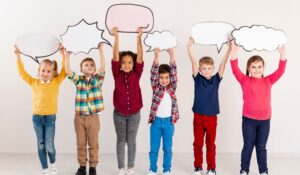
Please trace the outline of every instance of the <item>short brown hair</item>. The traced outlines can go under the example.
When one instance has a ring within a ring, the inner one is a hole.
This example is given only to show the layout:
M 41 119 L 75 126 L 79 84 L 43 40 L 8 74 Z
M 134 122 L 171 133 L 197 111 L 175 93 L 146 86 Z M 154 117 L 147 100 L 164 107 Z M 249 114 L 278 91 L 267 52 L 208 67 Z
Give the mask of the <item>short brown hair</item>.
M 93 58 L 88 57 L 84 59 L 83 59 L 80 64 L 80 68 L 82 68 L 83 63 L 89 61 L 94 63 L 95 65 L 95 60 L 94 62 Z
M 170 66 L 166 64 L 161 64 L 159 67 L 159 74 L 170 73 Z
M 199 65 L 204 64 L 210 65 L 214 65 L 214 62 L 212 58 L 207 56 L 203 56 L 205 57 L 200 58 L 199 63 Z
M 247 76 L 249 76 L 249 71 L 248 70 L 250 66 L 253 62 L 257 62 L 261 61 L 263 64 L 264 67 L 264 64 L 265 66 L 264 61 L 262 57 L 258 55 L 253 55 L 255 56 L 250 57 L 247 62 L 246 73 Z

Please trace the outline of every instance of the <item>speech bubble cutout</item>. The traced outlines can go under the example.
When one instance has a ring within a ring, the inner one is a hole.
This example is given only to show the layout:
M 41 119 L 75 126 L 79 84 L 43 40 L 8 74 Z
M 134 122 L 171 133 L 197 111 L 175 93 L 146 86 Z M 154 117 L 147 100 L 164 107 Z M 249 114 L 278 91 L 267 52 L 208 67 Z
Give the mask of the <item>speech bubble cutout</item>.
M 126 33 L 137 33 L 137 28 L 142 28 L 145 33 L 149 32 L 153 29 L 154 23 L 154 18 L 153 13 L 151 9 L 145 6 L 134 4 L 115 4 L 111 6 L 110 6 L 106 14 L 106 27 L 111 35 L 113 35 L 111 29 L 114 27 L 118 27 L 119 31 L 119 32 Z
M 236 44 L 241 46 L 245 50 L 249 52 L 255 50 L 261 51 L 263 50 L 268 51 L 272 51 L 276 50 L 278 46 L 281 46 L 287 42 L 287 37 L 286 37 L 284 32 L 280 30 L 269 27 L 268 27 L 261 25 L 253 25 L 249 27 L 247 26 L 243 26 L 233 31 L 232 34 Z
M 235 28 L 234 26 L 228 23 L 222 22 L 202 22 L 204 23 L 199 23 L 194 25 L 192 28 L 192 37 L 193 37 L 196 44 L 207 45 L 216 45 L 217 47 L 218 53 L 221 51 L 223 44 L 227 43 L 229 41 L 227 40 L 231 38 L 231 33 Z
M 17 38 L 16 43 L 16 47 L 19 49 L 20 53 L 31 58 L 36 62 L 39 63 L 38 58 L 46 57 L 50 56 L 54 54 L 59 50 L 59 46 L 60 42 L 58 38 L 55 36 L 51 34 L 45 33 L 31 33 L 23 35 L 21 37 Z
M 91 23 L 87 23 L 83 18 L 78 24 L 68 26 L 67 31 L 63 34 L 60 36 L 63 42 L 63 44 L 67 51 L 71 51 L 75 54 L 77 54 L 81 52 L 88 54 L 92 49 L 97 49 L 99 43 L 103 43 L 107 44 L 111 46 L 111 45 L 107 40 L 103 38 L 103 34 L 104 30 L 98 28 L 97 23 L 98 22 Z
M 177 41 L 176 37 L 172 35 L 169 31 L 165 31 L 159 32 L 160 31 L 156 31 L 152 33 L 148 33 L 145 39 L 144 40 L 145 45 L 149 46 L 150 47 L 147 52 L 153 51 L 156 48 L 160 48 L 161 52 L 162 50 L 166 50 L 169 48 L 173 48 L 177 46 Z

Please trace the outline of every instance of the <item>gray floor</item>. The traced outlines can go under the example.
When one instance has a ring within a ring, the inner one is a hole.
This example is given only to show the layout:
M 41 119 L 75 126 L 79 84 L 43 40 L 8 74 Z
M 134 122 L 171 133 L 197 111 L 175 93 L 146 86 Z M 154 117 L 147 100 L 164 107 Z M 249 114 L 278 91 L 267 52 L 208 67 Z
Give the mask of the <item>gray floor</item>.
M 0 175 L 39 175 L 40 167 L 37 155 L 11 154 L 0 154 Z M 278 155 L 269 155 L 268 159 L 270 175 L 300 175 L 300 158 L 299 154 L 289 155 Z M 217 161 L 217 175 L 238 175 L 240 161 L 239 154 L 218 154 Z M 172 171 L 173 175 L 193 175 L 193 154 L 173 154 L 173 164 Z M 77 168 L 76 157 L 75 155 L 59 155 L 57 157 L 57 164 L 59 172 L 59 175 L 73 175 Z M 100 155 L 101 159 L 97 169 L 99 175 L 113 175 L 117 174 L 117 164 L 115 155 L 111 154 L 104 155 Z M 135 169 L 136 175 L 146 175 L 148 168 L 148 158 L 147 154 L 138 154 L 136 160 L 136 165 Z M 255 156 L 252 159 L 250 175 L 258 175 L 257 165 Z M 162 155 L 160 155 L 159 164 L 159 172 L 161 172 L 162 163 L 161 162 Z

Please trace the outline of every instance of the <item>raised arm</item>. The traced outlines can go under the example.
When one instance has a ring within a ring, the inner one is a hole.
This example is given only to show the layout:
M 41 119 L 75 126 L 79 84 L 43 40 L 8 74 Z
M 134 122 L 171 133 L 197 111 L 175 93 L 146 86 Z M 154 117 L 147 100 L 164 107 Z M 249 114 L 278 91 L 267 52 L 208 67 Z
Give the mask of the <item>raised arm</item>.
M 100 43 L 98 46 L 98 48 L 100 56 L 100 63 L 99 72 L 103 73 L 104 71 L 105 73 L 105 67 L 106 65 L 105 58 L 103 50 L 103 43 Z
M 171 66 L 170 75 L 170 82 L 174 90 L 175 89 L 177 88 L 177 80 L 178 82 L 177 75 L 177 67 L 175 63 L 174 50 L 173 48 L 169 48 L 168 51 L 170 58 L 170 68 Z
M 143 64 L 143 51 L 142 40 L 141 42 L 142 35 L 143 33 L 142 28 L 138 28 L 137 31 L 138 31 L 137 38 L 137 63 L 141 64 L 142 62 Z
M 190 37 L 187 44 L 187 48 L 189 56 L 192 66 L 192 72 L 194 77 L 198 74 L 199 70 L 199 67 L 195 57 L 192 50 L 192 46 L 194 43 L 194 39 L 191 37 Z
M 237 59 L 237 55 L 238 47 L 233 40 L 232 42 L 231 40 L 231 53 L 230 51 L 231 59 L 229 60 L 233 60 L 232 61 Z
M 243 82 L 247 77 L 246 75 L 242 73 L 238 66 L 238 62 L 237 55 L 238 47 L 234 42 L 233 40 L 231 43 L 231 53 L 230 51 L 231 57 L 231 65 L 232 71 L 237 80 L 241 83 L 243 83 Z
M 21 59 L 20 53 L 19 49 L 15 46 L 15 51 L 14 51 L 16 55 L 17 61 L 18 70 L 19 74 L 23 80 L 29 84 L 30 86 L 33 83 L 34 79 L 33 77 L 32 77 L 25 71 L 23 63 Z
M 272 84 L 273 84 L 277 81 L 278 81 L 285 71 L 286 63 L 287 58 L 286 57 L 285 47 L 283 45 L 282 47 L 278 47 L 278 49 L 277 49 L 280 55 L 280 58 L 279 65 L 276 71 L 271 74 L 268 76 L 267 76 Z
M 73 73 L 73 72 L 70 67 L 70 58 L 71 52 L 66 52 L 68 51 L 64 50 L 65 60 L 65 70 L 66 72 L 69 77 L 72 77 Z
M 113 61 L 114 61 L 118 62 L 119 60 L 119 39 L 118 28 L 116 27 L 115 26 L 112 30 L 114 38 L 113 54 Z
M 158 74 L 159 60 L 159 56 L 160 50 L 159 48 L 155 48 L 154 53 L 154 59 L 153 64 L 151 70 L 151 75 L 150 79 L 152 88 L 154 90 L 155 88 L 158 84 L 158 79 L 159 79 Z
M 224 56 L 220 64 L 219 68 L 218 73 L 220 77 L 221 78 L 222 78 L 225 70 L 226 64 L 231 52 L 231 44 L 229 40 L 227 43 L 228 48 L 225 55 Z
M 62 67 L 60 73 L 59 72 L 58 77 L 59 83 L 60 83 L 65 79 L 68 74 L 66 73 L 65 66 L 65 56 L 66 58 L 65 53 L 65 49 L 61 43 L 60 46 L 59 51 L 62 57 Z

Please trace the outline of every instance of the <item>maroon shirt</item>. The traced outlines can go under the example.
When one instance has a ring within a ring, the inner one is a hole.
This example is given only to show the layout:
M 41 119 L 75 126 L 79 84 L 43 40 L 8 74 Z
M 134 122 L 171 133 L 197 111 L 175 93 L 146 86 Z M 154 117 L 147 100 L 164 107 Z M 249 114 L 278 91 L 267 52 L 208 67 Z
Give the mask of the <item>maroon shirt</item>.
M 139 83 L 140 78 L 142 74 L 144 65 L 144 62 L 140 64 L 136 62 L 134 67 L 132 71 L 128 73 L 123 72 L 125 71 L 120 70 L 121 66 L 119 61 L 116 61 L 112 60 L 112 71 L 115 82 L 115 87 L 113 97 L 113 101 L 115 109 L 120 113 L 126 116 L 133 114 L 140 111 L 141 108 L 143 107 L 141 91 Z

